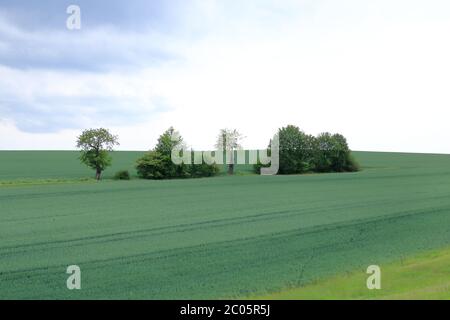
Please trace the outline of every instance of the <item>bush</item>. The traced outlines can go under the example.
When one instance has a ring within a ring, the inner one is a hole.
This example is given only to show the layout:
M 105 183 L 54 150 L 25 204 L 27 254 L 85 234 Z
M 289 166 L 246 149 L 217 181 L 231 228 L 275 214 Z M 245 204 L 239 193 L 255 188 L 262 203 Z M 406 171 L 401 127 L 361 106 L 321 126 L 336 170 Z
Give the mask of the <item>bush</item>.
M 115 173 L 114 178 L 116 180 L 130 180 L 130 172 L 129 174 L 128 170 L 122 170 Z
M 168 178 L 169 176 L 167 167 L 166 160 L 159 152 L 154 152 L 150 151 L 144 155 L 144 156 L 137 160 L 136 168 L 139 177 L 146 179 L 159 179 Z
M 196 165 L 192 164 L 175 164 L 172 162 L 171 155 L 173 148 L 182 146 L 184 143 L 182 137 L 176 133 L 173 128 L 170 128 L 160 136 L 157 144 L 154 150 L 147 153 L 144 156 L 137 160 L 136 167 L 139 177 L 146 179 L 169 179 L 178 178 L 201 177 L 207 177 L 215 175 L 219 172 L 219 168 L 214 165 L 202 164 Z M 178 139 L 172 140 L 172 136 L 177 136 Z
M 313 151 L 314 137 L 303 132 L 296 126 L 289 125 L 280 129 L 279 130 L 279 151 L 280 161 L 279 174 L 297 174 L 310 171 L 312 168 Z
M 200 164 L 193 164 L 189 166 L 189 173 L 190 177 L 194 178 L 205 177 L 211 177 L 216 175 L 220 172 L 220 168 L 216 165 L 215 164 L 211 165 L 205 164 L 207 163 L 204 163 Z
M 359 170 L 359 166 L 356 161 L 352 156 L 345 137 L 339 134 L 322 133 L 315 139 L 314 148 L 314 171 L 319 172 L 340 172 L 357 171 Z
M 356 160 L 351 153 L 350 153 L 347 158 L 345 168 L 344 166 L 344 171 L 349 172 L 356 172 L 360 170 L 360 166 L 358 162 Z
M 359 165 L 351 154 L 351 151 L 344 136 L 340 134 L 321 133 L 316 137 L 304 133 L 298 127 L 291 125 L 278 129 L 279 141 L 279 155 L 280 165 L 278 174 L 298 174 L 308 172 L 351 172 L 359 170 Z M 253 166 L 256 173 L 260 173 L 262 167 L 267 167 L 259 162 Z

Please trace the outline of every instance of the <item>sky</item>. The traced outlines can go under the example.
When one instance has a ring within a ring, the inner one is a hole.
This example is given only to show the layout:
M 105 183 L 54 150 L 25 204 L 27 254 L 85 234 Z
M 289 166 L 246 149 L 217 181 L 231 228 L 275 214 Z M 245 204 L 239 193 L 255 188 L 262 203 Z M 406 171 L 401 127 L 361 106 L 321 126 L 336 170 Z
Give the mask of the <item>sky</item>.
M 171 125 L 179 131 L 188 145 L 199 150 L 212 149 L 220 128 L 236 128 L 246 137 L 243 144 L 246 149 L 264 148 L 277 128 L 290 124 L 297 125 L 307 133 L 316 134 L 326 131 L 345 135 L 352 150 L 450 153 L 450 39 L 450 1 L 434 0 L 421 1 L 409 0 L 170 0 L 159 1 L 139 0 L 78 0 L 0 0 L 0 150 L 74 150 L 76 138 L 84 128 L 107 127 L 120 138 L 120 150 L 148 150 L 155 145 L 157 137 Z M 67 7 L 72 4 L 79 5 L 81 12 L 81 30 L 70 30 L 66 27 Z

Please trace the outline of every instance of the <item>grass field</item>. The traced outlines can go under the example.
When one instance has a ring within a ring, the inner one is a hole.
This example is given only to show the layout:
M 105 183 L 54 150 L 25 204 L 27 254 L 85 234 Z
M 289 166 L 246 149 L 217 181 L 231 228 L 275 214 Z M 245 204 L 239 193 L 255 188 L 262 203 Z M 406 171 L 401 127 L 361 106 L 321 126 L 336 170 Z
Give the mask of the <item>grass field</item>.
M 78 158 L 80 153 L 74 151 L 0 151 L 0 181 L 31 180 L 54 179 L 62 180 L 79 179 L 89 177 L 94 177 L 93 171 L 81 164 Z M 113 165 L 104 172 L 104 178 L 111 178 L 117 170 L 129 170 L 132 175 L 136 175 L 134 166 L 135 160 L 141 156 L 144 152 L 113 152 Z
M 357 152 L 356 156 L 364 170 L 357 173 L 292 176 L 264 176 L 249 175 L 173 181 L 144 181 L 140 180 L 64 183 L 44 183 L 37 185 L 0 185 L 0 298 L 68 298 L 73 299 L 90 298 L 173 299 L 220 298 L 258 296 L 313 283 L 321 279 L 360 270 L 372 264 L 383 265 L 409 256 L 450 245 L 450 155 L 431 155 Z M 43 179 L 80 179 L 92 173 L 78 164 L 76 152 L 0 152 L 0 180 Z M 82 269 L 82 291 L 69 291 L 66 287 L 66 267 L 75 264 Z M 114 167 L 105 174 L 109 178 L 116 169 L 131 168 L 139 154 L 116 152 Z M 444 272 L 442 281 L 448 281 L 450 275 Z
M 0 185 L 54 182 L 72 182 L 75 180 L 94 178 L 94 172 L 79 161 L 79 152 L 75 151 L 0 151 Z M 117 151 L 112 153 L 113 159 L 112 166 L 106 169 L 102 176 L 105 179 L 111 179 L 118 170 L 128 170 L 133 178 L 137 178 L 135 166 L 136 160 L 146 152 L 140 151 L 133 151 L 121 152 Z M 238 165 L 237 174 L 248 174 L 252 172 L 253 165 Z M 222 165 L 221 170 L 222 174 L 226 174 L 226 167 Z
M 437 299 L 450 299 L 450 248 L 428 251 L 411 258 L 403 259 L 393 263 L 384 264 L 380 266 L 382 273 L 381 290 L 368 290 L 366 286 L 366 282 L 368 275 L 364 269 L 350 273 L 329 278 L 316 283 L 296 288 L 292 288 L 266 295 L 250 297 L 251 299 L 260 300 L 292 300 L 345 299 L 357 300 L 366 299 L 406 299 L 410 300 Z

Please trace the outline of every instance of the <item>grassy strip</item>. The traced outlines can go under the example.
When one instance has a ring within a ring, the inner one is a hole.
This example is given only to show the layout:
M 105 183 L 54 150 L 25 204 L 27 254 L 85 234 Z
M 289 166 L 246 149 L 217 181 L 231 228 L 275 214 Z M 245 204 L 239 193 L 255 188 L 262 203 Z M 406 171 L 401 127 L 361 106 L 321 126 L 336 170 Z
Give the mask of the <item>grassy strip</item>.
M 87 178 L 67 179 L 50 178 L 48 179 L 28 179 L 6 180 L 0 180 L 0 187 L 9 187 L 24 186 L 41 185 L 56 184 L 79 183 L 84 183 L 88 182 L 92 183 L 97 181 L 96 180 L 92 178 Z
M 445 249 L 429 251 L 407 259 L 395 262 L 390 264 L 380 265 L 381 271 L 381 284 L 382 288 L 379 290 L 368 290 L 366 286 L 366 281 L 369 275 L 363 269 L 346 275 L 341 275 L 301 287 L 288 289 L 280 292 L 271 293 L 263 296 L 250 297 L 250 299 L 299 300 L 310 299 L 314 300 L 323 299 L 433 299 L 450 299 L 450 248 Z

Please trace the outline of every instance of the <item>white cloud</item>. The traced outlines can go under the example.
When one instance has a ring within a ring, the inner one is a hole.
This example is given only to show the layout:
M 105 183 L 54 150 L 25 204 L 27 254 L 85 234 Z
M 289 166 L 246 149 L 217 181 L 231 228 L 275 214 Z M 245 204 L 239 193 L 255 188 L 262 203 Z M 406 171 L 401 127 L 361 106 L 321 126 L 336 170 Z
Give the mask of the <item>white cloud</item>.
M 247 137 L 245 145 L 250 148 L 264 147 L 276 128 L 293 123 L 313 134 L 328 131 L 344 133 L 353 149 L 369 150 L 429 152 L 450 152 L 448 128 L 450 71 L 450 44 L 445 40 L 450 30 L 449 5 L 441 1 L 431 1 L 425 10 L 418 1 L 381 1 L 376 3 L 365 1 L 309 1 L 282 3 L 266 2 L 262 5 L 248 4 L 239 5 L 210 0 L 207 7 L 199 4 L 202 10 L 193 9 L 186 15 L 187 33 L 203 30 L 197 37 L 188 39 L 180 33 L 179 37 L 158 41 L 161 51 L 177 51 L 178 58 L 140 69 L 120 70 L 113 68 L 107 73 L 23 70 L 0 68 L 0 90 L 3 96 L 11 95 L 25 99 L 40 97 L 106 97 L 116 101 L 122 117 L 127 118 L 127 113 L 150 117 L 137 123 L 108 123 L 121 137 L 121 149 L 148 149 L 155 143 L 158 134 L 173 124 L 191 145 L 198 149 L 211 148 L 220 127 L 239 128 Z M 0 148 L 72 148 L 74 131 L 51 134 L 26 134 L 16 131 L 9 121 L 0 131 L 14 137 L 15 145 L 0 139 Z M 98 117 L 94 106 L 93 114 L 87 109 L 79 109 L 81 125 L 109 125 Z M 151 113 L 155 99 L 168 107 L 163 113 Z M 129 41 L 142 41 L 144 35 Z

